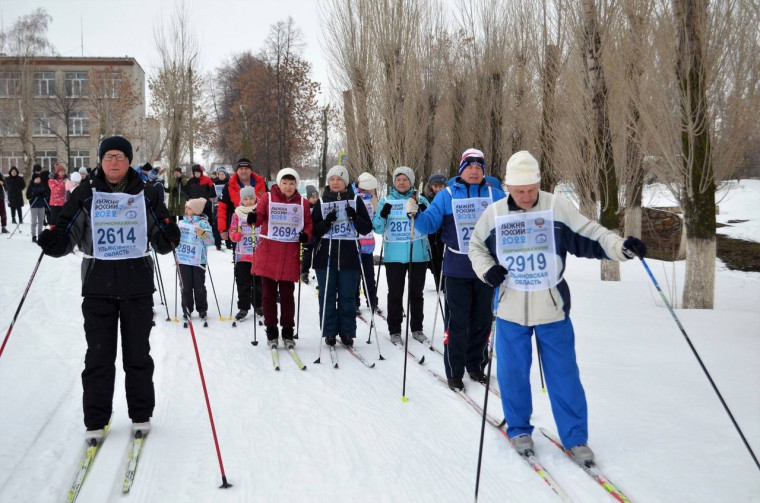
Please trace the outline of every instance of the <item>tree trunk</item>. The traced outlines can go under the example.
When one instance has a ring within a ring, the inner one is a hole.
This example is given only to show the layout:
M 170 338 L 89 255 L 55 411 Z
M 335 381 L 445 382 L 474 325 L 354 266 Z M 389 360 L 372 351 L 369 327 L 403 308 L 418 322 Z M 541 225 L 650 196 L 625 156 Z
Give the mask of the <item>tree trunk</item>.
M 328 125 L 328 120 L 330 105 L 328 104 L 323 108 L 322 121 L 322 127 L 323 139 L 319 173 L 318 174 L 319 187 L 323 187 L 326 181 L 325 177 L 328 170 L 327 163 L 328 143 L 329 139 L 328 134 L 329 130 Z M 346 94 L 349 94 L 349 101 L 350 99 L 350 92 L 346 91 L 344 94 L 344 102 L 346 98 Z M 351 113 L 353 113 L 352 109 Z
M 599 193 L 601 206 L 599 222 L 606 228 L 618 232 L 619 217 L 618 212 L 618 187 L 614 163 L 611 133 L 608 116 L 607 91 L 604 73 L 600 57 L 601 51 L 601 41 L 597 24 L 595 4 L 593 0 L 584 0 L 585 22 L 584 42 L 586 55 L 587 74 L 591 98 L 594 129 L 594 137 Z M 609 281 L 619 281 L 619 264 L 602 264 L 602 279 Z
M 639 108 L 640 94 L 640 83 L 643 72 L 642 66 L 641 49 L 644 44 L 642 26 L 643 20 L 629 5 L 626 13 L 629 23 L 631 35 L 631 44 L 629 57 L 626 67 L 626 75 L 630 88 L 630 95 L 628 99 L 628 114 L 626 126 L 625 151 L 626 170 L 625 191 L 625 214 L 624 227 L 626 236 L 634 236 L 640 238 L 642 231 L 641 217 L 642 213 L 643 166 L 640 142 L 641 120 Z
M 353 102 L 352 91 L 348 90 L 343 92 L 343 105 L 346 140 L 346 151 L 348 155 L 349 162 L 351 166 L 358 170 L 362 170 L 362 164 L 361 151 L 357 140 L 356 117 Z M 326 118 L 326 113 L 323 117 L 323 131 Z M 324 184 L 324 180 L 320 179 L 320 183 Z M 326 155 L 326 151 L 323 155 Z
M 712 162 L 706 90 L 707 86 L 703 49 L 706 43 L 705 39 L 707 0 L 673 0 L 678 39 L 676 68 L 680 99 L 682 123 L 682 154 L 686 175 L 685 192 L 682 204 L 687 234 L 687 254 L 683 301 L 683 308 L 712 309 L 714 298 L 716 239 L 715 200 L 715 182 Z
M 553 193 L 558 180 L 554 164 L 555 150 L 554 124 L 555 118 L 555 92 L 558 73 L 559 55 L 559 48 L 555 45 L 546 45 L 543 73 L 543 99 L 542 122 L 540 136 L 541 153 L 540 160 L 542 178 L 541 185 L 542 190 Z
M 487 165 L 491 165 L 491 173 L 499 173 L 499 178 L 504 165 L 502 157 L 502 135 L 503 113 L 503 101 L 502 97 L 503 91 L 503 85 L 500 72 L 496 71 L 491 74 L 492 95 L 490 115 L 490 154 L 489 159 L 486 159 Z

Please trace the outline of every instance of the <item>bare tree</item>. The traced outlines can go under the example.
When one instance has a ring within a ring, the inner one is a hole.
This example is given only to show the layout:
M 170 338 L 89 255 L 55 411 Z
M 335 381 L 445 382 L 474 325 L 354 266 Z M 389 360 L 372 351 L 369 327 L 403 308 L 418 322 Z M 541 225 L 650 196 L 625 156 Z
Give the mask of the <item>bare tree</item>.
M 97 131 L 101 138 L 111 136 L 115 134 L 121 134 L 130 137 L 137 133 L 141 124 L 128 124 L 126 119 L 132 110 L 140 104 L 140 99 L 133 83 L 123 70 L 112 67 L 92 69 L 89 74 L 89 88 L 86 99 L 97 123 Z

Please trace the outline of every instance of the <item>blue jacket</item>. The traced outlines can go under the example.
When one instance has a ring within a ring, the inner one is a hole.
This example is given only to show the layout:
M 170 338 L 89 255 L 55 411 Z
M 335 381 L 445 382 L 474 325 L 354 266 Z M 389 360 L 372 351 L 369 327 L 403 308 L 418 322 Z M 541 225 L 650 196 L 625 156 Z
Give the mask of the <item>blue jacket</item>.
M 433 233 L 442 228 L 441 239 L 448 249 L 444 252 L 443 267 L 443 274 L 449 276 L 460 278 L 473 279 L 477 278 L 467 254 L 454 253 L 450 250 L 459 250 L 456 228 L 452 210 L 452 199 L 465 199 L 471 197 L 487 197 L 490 191 L 494 202 L 504 198 L 505 194 L 500 186 L 491 185 L 485 178 L 478 186 L 468 184 L 458 177 L 449 183 L 447 188 L 439 192 L 428 209 L 419 213 L 415 222 L 415 230 L 427 234 Z
M 183 222 L 191 224 L 196 227 L 200 227 L 208 233 L 207 238 L 202 238 L 195 236 L 193 238 L 201 244 L 201 265 L 207 265 L 207 254 L 206 247 L 211 245 L 213 242 L 212 228 L 208 221 L 207 217 L 204 215 L 194 215 L 190 217 L 186 216 L 183 217 Z
M 378 210 L 375 215 L 373 221 L 373 225 L 376 232 L 383 235 L 385 241 L 384 245 L 383 258 L 384 262 L 408 263 L 410 255 L 410 241 L 387 241 L 385 234 L 387 219 L 381 217 L 380 213 L 387 199 L 402 200 L 408 200 L 414 194 L 411 190 L 404 194 L 399 193 L 395 188 L 389 187 L 389 195 L 381 199 L 378 205 Z M 415 220 L 415 239 L 412 251 L 412 262 L 426 262 L 430 260 L 429 245 L 426 239 L 416 239 L 429 233 L 420 231 L 417 225 L 418 216 Z M 425 206 L 429 207 L 431 203 L 423 196 L 418 194 L 418 202 L 420 207 Z

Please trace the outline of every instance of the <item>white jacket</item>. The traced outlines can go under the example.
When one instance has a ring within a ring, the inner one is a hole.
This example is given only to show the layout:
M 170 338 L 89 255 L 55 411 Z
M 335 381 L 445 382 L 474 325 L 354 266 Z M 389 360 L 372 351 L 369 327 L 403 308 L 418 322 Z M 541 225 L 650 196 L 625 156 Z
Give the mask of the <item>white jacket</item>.
M 512 213 L 545 211 L 551 209 L 553 198 L 554 234 L 557 257 L 562 262 L 557 265 L 558 281 L 555 287 L 540 291 L 521 291 L 501 285 L 497 317 L 526 326 L 551 323 L 567 319 L 570 309 L 570 289 L 563 277 L 567 252 L 580 257 L 624 261 L 628 259 L 623 253 L 623 238 L 582 215 L 568 199 L 540 190 L 537 204 L 529 210 L 523 210 L 516 206 L 511 197 L 500 200 L 489 207 L 478 220 L 470 242 L 469 255 L 473 269 L 481 281 L 489 269 L 496 264 L 494 209 L 499 216 Z

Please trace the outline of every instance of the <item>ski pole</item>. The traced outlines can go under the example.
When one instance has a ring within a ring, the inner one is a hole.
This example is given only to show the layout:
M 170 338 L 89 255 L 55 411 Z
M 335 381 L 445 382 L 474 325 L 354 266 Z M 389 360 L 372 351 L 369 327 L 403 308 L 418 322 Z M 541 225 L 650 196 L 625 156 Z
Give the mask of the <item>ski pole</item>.
M 158 273 L 160 290 L 163 292 L 163 296 L 165 308 L 167 316 L 166 321 L 171 321 L 171 318 L 169 314 L 168 307 L 168 300 L 166 296 L 164 283 L 162 279 L 162 275 L 159 263 L 158 264 L 157 254 L 154 249 L 154 254 L 157 272 Z
M 489 359 L 488 364 L 486 387 L 483 408 L 480 437 L 479 449 L 476 474 L 475 495 L 475 502 L 477 502 L 483 449 L 487 407 L 488 403 L 491 374 L 494 348 L 496 336 L 497 314 L 498 303 L 500 287 L 498 285 L 494 290 L 494 294 L 492 308 L 492 318 L 491 335 L 488 352 Z
M 155 279 L 158 286 L 157 291 L 158 289 L 160 303 L 164 306 L 164 299 L 161 288 L 160 279 L 158 272 L 158 268 L 156 255 L 155 250 L 151 248 L 151 250 L 153 253 L 153 262 Z
M 405 350 L 403 372 L 402 393 L 401 402 L 408 402 L 405 392 L 406 388 L 407 360 L 408 362 L 408 345 L 410 321 L 411 316 L 410 307 L 412 272 L 413 246 L 414 242 L 414 216 L 411 216 L 410 245 L 407 286 L 408 290 L 407 297 L 407 307 L 406 311 L 407 315 L 406 324 L 405 342 L 404 346 Z M 412 197 L 415 198 L 414 194 Z
M 10 336 L 20 311 L 22 307 L 29 290 L 38 270 L 39 266 L 44 255 L 44 250 L 40 255 L 36 263 L 31 276 L 27 284 L 23 294 L 6 335 L 0 348 L 0 358 L 2 355 L 5 347 Z
M 183 312 L 186 316 L 193 344 L 200 377 L 208 414 L 213 437 L 222 478 L 222 484 L 219 488 L 228 488 L 233 486 L 227 480 L 224 468 L 213 416 L 204 375 L 196 338 L 192 321 L 186 307 L 183 302 Z M 179 265 L 176 250 L 172 243 L 172 253 L 178 271 Z M 180 285 L 183 290 L 182 279 L 179 278 Z
M 231 326 L 236 327 L 236 320 L 233 320 L 232 314 L 233 310 L 233 305 L 236 285 L 237 279 L 235 275 L 235 271 L 236 261 L 235 262 L 236 252 L 233 248 L 233 276 L 232 289 L 230 301 L 229 321 L 233 321 Z
M 174 322 L 179 322 L 177 315 L 177 299 L 178 295 L 177 295 L 179 271 L 178 266 L 175 262 L 175 296 L 174 317 Z
M 370 314 L 371 318 L 370 322 L 369 333 L 367 344 L 371 344 L 371 339 L 372 329 L 375 329 L 376 338 L 379 356 L 379 360 L 385 360 L 381 353 L 379 342 L 379 336 L 377 336 L 377 331 L 375 323 L 375 315 L 374 310 L 372 307 L 372 303 L 369 298 L 369 293 L 367 285 L 366 275 L 364 273 L 363 261 L 360 246 L 358 239 L 358 232 L 354 225 L 354 231 L 356 235 L 354 240 L 356 245 L 357 253 L 359 262 L 360 276 L 365 294 L 365 300 L 371 312 Z
M 253 294 L 252 297 L 252 301 L 253 306 L 252 306 L 254 313 L 253 319 L 254 329 L 254 338 L 251 342 L 253 346 L 258 346 L 257 333 L 257 327 L 258 323 L 256 310 L 257 296 L 258 290 L 256 282 L 256 278 L 255 274 L 252 274 L 252 290 Z
M 662 299 L 693 353 L 725 410 L 758 469 L 760 470 L 760 463 L 737 422 L 703 362 L 674 311 L 643 257 L 639 257 L 641 262 L 660 295 Z
M 323 296 L 320 333 L 322 340 L 319 345 L 319 353 L 318 358 L 313 362 L 316 364 L 321 364 L 321 353 L 323 345 L 322 341 L 325 341 L 324 328 L 325 320 L 326 316 L 325 315 L 328 292 L 328 287 L 330 276 L 331 255 L 332 241 L 332 225 L 330 231 L 328 247 L 328 253 L 327 264 L 324 287 L 319 289 L 319 293 Z
M 444 332 L 446 328 L 445 325 L 445 316 L 443 306 L 442 307 L 441 294 L 442 286 L 443 282 L 442 265 L 441 266 L 439 274 L 439 279 L 437 283 L 437 288 L 436 293 L 437 301 L 436 310 L 433 321 L 433 327 L 431 337 L 429 344 L 431 351 L 435 351 L 433 344 L 436 331 L 437 318 L 439 310 L 440 309 L 443 325 L 444 323 Z M 429 242 L 428 247 L 429 252 L 431 252 Z M 430 254 L 432 258 L 432 253 L 430 253 Z
M 298 291 L 297 309 L 296 318 L 296 328 L 294 336 L 294 339 L 297 339 L 300 328 L 300 314 L 301 292 L 301 284 L 302 282 L 299 274 Z M 303 258 L 303 243 L 299 243 L 299 271 L 301 270 Z
M 39 196 L 37 196 L 30 204 L 29 208 L 24 214 L 24 215 L 19 218 L 19 222 L 16 226 L 16 227 L 13 231 L 8 237 L 9 240 L 18 230 L 24 218 L 27 216 L 31 209 L 33 204 L 34 204 Z
M 212 290 L 214 294 L 215 300 L 217 307 L 220 321 L 224 321 L 224 319 L 221 314 L 221 311 L 219 305 L 218 298 L 216 293 L 212 275 L 210 269 L 210 264 L 208 260 L 207 261 L 206 266 L 207 268 L 212 287 Z
M 546 393 L 547 391 L 544 380 L 543 372 L 542 357 L 542 353 L 540 349 L 540 345 L 536 337 L 536 349 L 538 362 L 542 393 Z

